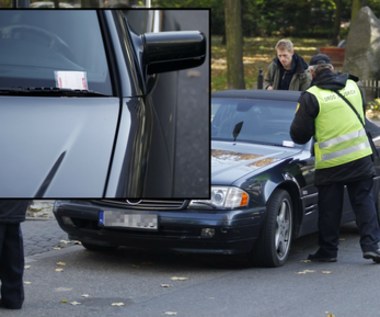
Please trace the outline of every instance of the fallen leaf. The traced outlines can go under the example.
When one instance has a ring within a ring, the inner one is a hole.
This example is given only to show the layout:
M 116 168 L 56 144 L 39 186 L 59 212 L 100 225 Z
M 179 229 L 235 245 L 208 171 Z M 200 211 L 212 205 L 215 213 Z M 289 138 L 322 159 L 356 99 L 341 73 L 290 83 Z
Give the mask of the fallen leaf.
M 54 289 L 54 291 L 59 292 L 66 292 L 71 291 L 74 289 L 72 288 L 62 287 L 58 287 Z
M 122 302 L 115 302 L 110 305 L 112 306 L 114 306 L 121 307 L 126 305 Z
M 326 317 L 335 317 L 335 314 L 334 314 L 330 312 L 324 312 L 326 313 Z
M 177 312 L 169 311 L 168 311 L 164 313 L 165 315 L 172 316 L 176 316 L 177 314 Z
M 311 263 L 311 260 L 305 259 L 306 260 L 301 260 L 301 262 L 306 263 Z
M 60 302 L 60 303 L 65 304 L 69 303 L 68 302 L 68 300 L 66 299 L 62 299 Z
M 81 303 L 76 301 L 73 301 L 69 303 L 74 306 L 79 305 L 81 305 Z
M 161 284 L 160 286 L 164 288 L 168 288 L 173 286 L 170 284 Z
M 88 294 L 82 294 L 81 297 L 88 298 L 91 296 Z
M 55 271 L 58 272 L 62 272 L 65 270 L 62 268 L 56 268 Z
M 297 274 L 302 274 L 313 273 L 316 271 L 314 270 L 309 270 L 308 269 L 301 271 L 297 272 Z
M 322 274 L 330 274 L 333 272 L 331 271 L 321 271 Z
M 24 268 L 26 270 L 31 268 L 31 265 L 25 265 Z
M 25 285 L 29 285 L 33 283 L 29 281 L 24 281 L 24 282 Z
M 175 276 L 171 277 L 171 280 L 176 281 L 184 281 L 188 280 L 188 277 L 182 277 Z
M 56 265 L 60 266 L 64 266 L 67 264 L 64 262 L 60 261 L 56 263 Z

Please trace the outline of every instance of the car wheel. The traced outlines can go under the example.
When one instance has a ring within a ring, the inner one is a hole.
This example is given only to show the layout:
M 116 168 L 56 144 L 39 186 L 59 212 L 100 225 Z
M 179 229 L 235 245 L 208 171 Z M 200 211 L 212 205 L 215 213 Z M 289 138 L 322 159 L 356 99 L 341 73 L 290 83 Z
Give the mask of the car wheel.
M 269 267 L 277 267 L 283 265 L 286 261 L 288 257 L 292 240 L 293 228 L 293 209 L 291 197 L 287 191 L 283 190 L 276 190 L 272 195 L 267 205 L 266 211 L 266 215 L 260 235 L 255 248 L 253 256 L 258 264 Z
M 101 244 L 96 244 L 85 242 L 82 241 L 81 243 L 84 248 L 89 251 L 96 252 L 108 252 L 117 249 L 117 246 Z

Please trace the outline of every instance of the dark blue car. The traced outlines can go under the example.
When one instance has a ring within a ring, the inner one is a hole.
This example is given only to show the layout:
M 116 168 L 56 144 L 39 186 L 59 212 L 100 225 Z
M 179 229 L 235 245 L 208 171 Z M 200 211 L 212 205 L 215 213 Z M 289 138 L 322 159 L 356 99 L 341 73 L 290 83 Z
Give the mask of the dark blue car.
M 312 141 L 305 145 L 294 144 L 289 135 L 289 128 L 296 109 L 299 92 L 285 91 L 240 91 L 215 92 L 212 97 L 211 120 L 211 157 L 212 183 L 210 200 L 132 200 L 58 201 L 55 206 L 55 214 L 61 227 L 68 233 L 70 238 L 80 240 L 87 249 L 96 249 L 123 246 L 153 249 L 161 248 L 185 252 L 236 255 L 244 255 L 253 263 L 271 267 L 281 266 L 285 263 L 290 252 L 292 239 L 317 231 L 318 195 L 314 182 L 314 159 L 312 151 Z M 348 200 L 345 201 L 342 223 L 355 220 Z M 375 179 L 375 189 L 377 197 L 379 190 L 379 178 Z M 375 136 L 378 128 L 372 124 Z M 375 165 L 379 168 L 378 160 Z

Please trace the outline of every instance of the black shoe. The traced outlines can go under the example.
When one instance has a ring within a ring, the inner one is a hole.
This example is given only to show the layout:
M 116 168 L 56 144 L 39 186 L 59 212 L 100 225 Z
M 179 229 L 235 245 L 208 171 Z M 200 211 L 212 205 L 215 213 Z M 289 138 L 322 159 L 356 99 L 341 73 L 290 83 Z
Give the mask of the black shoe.
M 6 303 L 0 299 L 0 306 L 1 308 L 12 309 L 17 310 L 22 308 L 22 304 L 18 305 L 11 305 L 7 303 Z
M 321 253 L 316 252 L 315 254 L 310 254 L 307 259 L 313 262 L 337 262 L 337 257 L 327 256 L 319 254 Z M 379 255 L 380 257 L 380 254 Z
M 375 251 L 367 251 L 363 252 L 363 258 L 367 259 L 371 259 L 376 263 L 380 263 L 380 249 L 379 249 Z

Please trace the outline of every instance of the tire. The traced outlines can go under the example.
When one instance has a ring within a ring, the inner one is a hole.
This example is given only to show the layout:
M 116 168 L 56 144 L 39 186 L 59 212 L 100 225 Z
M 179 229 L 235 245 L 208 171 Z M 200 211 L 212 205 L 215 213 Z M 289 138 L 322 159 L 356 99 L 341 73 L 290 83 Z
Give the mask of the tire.
M 85 242 L 81 241 L 82 246 L 87 250 L 93 252 L 109 252 L 117 249 L 117 246 L 110 245 L 96 244 Z
M 287 191 L 279 189 L 274 191 L 270 199 L 267 204 L 266 214 L 259 238 L 256 243 L 252 256 L 255 263 L 267 267 L 278 267 L 283 265 L 287 259 L 290 251 L 293 233 L 293 207 L 291 197 Z

